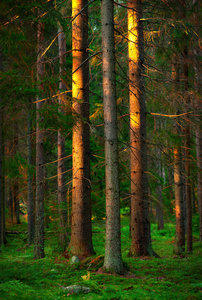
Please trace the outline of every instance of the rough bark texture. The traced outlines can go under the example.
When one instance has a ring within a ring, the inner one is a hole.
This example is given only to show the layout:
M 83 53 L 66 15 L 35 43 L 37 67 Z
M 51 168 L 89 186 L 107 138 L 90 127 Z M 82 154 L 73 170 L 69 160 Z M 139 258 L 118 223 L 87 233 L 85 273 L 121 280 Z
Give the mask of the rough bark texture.
M 72 86 L 73 108 L 77 116 L 77 120 L 73 128 L 73 147 L 72 151 L 73 159 L 73 178 L 72 201 L 72 211 L 71 234 L 71 238 L 69 248 L 72 254 L 75 255 L 85 257 L 94 254 L 92 239 L 91 210 L 91 193 L 90 170 L 90 139 L 89 116 L 89 65 L 88 60 L 84 61 L 88 58 L 88 17 L 87 0 L 72 0 L 72 17 L 74 18 L 72 24 L 72 44 L 73 66 Z
M 58 163 L 57 167 L 58 181 L 58 200 L 59 222 L 59 234 L 60 246 L 62 250 L 65 250 L 67 246 L 67 203 L 66 199 L 65 178 L 65 159 L 64 161 L 65 153 L 65 139 L 60 129 L 58 132 Z M 61 31 L 61 28 L 59 28 L 58 44 L 59 48 L 59 64 L 60 62 L 59 68 L 60 78 L 59 87 L 59 91 L 62 92 L 66 90 L 66 86 L 63 80 L 65 64 L 66 64 L 66 40 L 64 32 Z M 61 113 L 63 112 L 62 107 L 64 104 L 66 97 L 64 94 L 60 94 L 58 99 L 59 105 L 59 112 Z
M 189 116 L 187 113 L 187 122 L 185 125 L 185 162 L 186 182 L 186 199 L 187 229 L 187 252 L 192 252 L 192 212 L 191 193 L 191 181 L 190 183 L 191 169 L 190 160 L 191 158 L 190 153 L 191 137 Z M 190 100 L 188 92 L 189 92 L 188 75 L 188 51 L 186 47 L 185 46 L 184 53 L 184 71 L 185 89 L 184 87 L 185 96 L 186 108 L 187 112 L 190 111 Z
M 27 204 L 28 224 L 28 244 L 30 245 L 34 243 L 34 231 L 35 227 L 34 216 L 34 196 L 32 183 L 33 177 L 32 169 L 33 165 L 32 142 L 32 124 L 31 115 L 29 111 L 27 118 L 27 129 L 28 137 L 27 141 L 28 157 L 28 165 L 27 184 L 28 191 L 27 194 Z M 29 107 L 29 110 L 31 110 L 31 104 Z
M 149 215 L 149 210 L 148 187 L 146 170 L 147 172 L 147 158 L 146 135 L 146 109 L 144 88 L 143 75 L 144 48 L 143 31 L 143 24 L 141 20 L 142 15 L 141 10 L 141 0 L 132 0 L 128 2 L 128 42 L 129 64 L 130 114 L 130 143 L 131 153 L 130 157 L 131 169 L 131 235 L 132 239 L 131 243 L 130 254 L 136 256 L 153 255 L 151 244 L 150 226 Z
M 173 251 L 177 254 L 180 254 L 185 251 L 185 222 L 184 203 L 183 190 L 182 169 L 182 165 L 181 142 L 182 144 L 181 137 L 181 133 L 182 135 L 181 129 L 180 120 L 177 119 L 174 129 L 174 132 L 176 136 L 176 140 L 174 143 L 174 176 L 175 198 L 175 207 L 176 223 L 176 227 L 174 247 Z M 173 94 L 176 96 L 177 94 L 177 100 L 175 104 L 177 105 L 178 100 L 179 82 L 179 66 L 177 56 L 176 54 L 173 54 L 172 69 L 173 90 Z M 177 109 L 176 114 L 180 113 Z
M 179 254 L 180 254 L 185 251 L 185 235 L 184 220 L 183 199 L 182 180 L 181 175 L 182 177 L 181 165 L 182 161 L 180 145 L 176 145 L 175 149 L 174 150 L 174 175 L 175 195 L 175 204 L 176 224 L 175 240 L 174 247 L 174 253 Z M 178 129 L 178 135 L 179 133 L 179 127 Z
M 43 121 L 43 117 L 41 116 L 40 111 L 43 105 L 43 100 L 42 102 L 38 101 L 36 104 L 36 190 L 35 213 L 35 237 L 34 258 L 37 259 L 43 258 L 45 256 L 44 249 L 44 144 L 43 146 L 44 138 L 44 133 L 41 125 Z M 42 55 L 43 51 L 44 33 L 44 28 L 42 23 L 38 23 L 38 49 L 37 72 L 37 78 L 39 82 L 39 88 L 42 92 L 43 88 L 42 82 L 44 75 L 44 58 Z M 39 100 L 39 98 L 36 99 Z
M 102 27 L 102 49 L 103 71 L 103 92 L 104 114 L 105 161 L 105 171 L 106 193 L 106 241 L 105 248 L 104 269 L 108 272 L 122 273 L 123 265 L 121 253 L 120 212 L 120 200 L 119 183 L 118 160 L 118 148 L 117 125 L 116 100 L 116 88 L 115 65 L 115 56 L 114 33 L 114 9 L 112 0 L 103 0 L 101 9 Z

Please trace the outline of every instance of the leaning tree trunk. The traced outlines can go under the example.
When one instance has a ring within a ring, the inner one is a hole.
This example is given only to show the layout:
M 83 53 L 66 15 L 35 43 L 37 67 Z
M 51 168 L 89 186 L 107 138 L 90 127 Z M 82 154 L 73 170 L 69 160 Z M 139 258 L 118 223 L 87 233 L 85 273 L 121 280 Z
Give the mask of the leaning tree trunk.
M 147 180 L 147 158 L 146 135 L 146 108 L 143 76 L 144 52 L 143 27 L 141 5 L 141 0 L 132 0 L 128 2 L 128 43 L 129 65 L 129 86 L 130 94 L 129 92 L 130 106 L 130 148 L 131 178 L 131 243 L 130 254 L 133 256 L 143 256 L 147 255 L 149 256 L 154 254 L 151 244 L 150 224 L 149 215 L 148 183 Z
M 72 16 L 73 20 L 72 25 L 72 46 L 73 66 L 72 87 L 73 109 L 76 114 L 77 119 L 73 127 L 73 150 L 72 154 L 73 158 L 73 166 L 72 170 L 73 174 L 72 205 L 71 239 L 70 241 L 69 248 L 73 255 L 84 257 L 94 254 L 92 239 L 91 208 L 91 193 L 90 170 L 90 139 L 89 116 L 89 79 L 88 46 L 88 15 L 87 0 L 72 0 Z
M 105 171 L 106 193 L 106 241 L 105 248 L 104 269 L 108 272 L 121 273 L 123 270 L 123 265 L 121 253 L 121 244 L 120 221 L 120 201 L 119 180 L 118 147 L 117 124 L 116 101 L 116 87 L 115 64 L 114 26 L 114 9 L 112 0 L 103 0 L 101 9 L 102 29 L 102 49 L 103 71 L 103 91 L 104 113 L 104 118 L 105 160 Z
M 59 222 L 59 234 L 60 246 L 63 251 L 66 249 L 67 245 L 67 207 L 65 183 L 65 139 L 63 134 L 60 129 L 58 132 L 58 162 L 57 166 L 58 182 L 58 200 Z M 60 92 L 58 101 L 59 103 L 59 113 L 64 113 L 62 108 L 67 95 L 61 94 L 66 90 L 66 86 L 63 79 L 64 74 L 64 70 L 66 62 L 66 40 L 65 35 L 61 28 L 59 27 L 58 45 L 59 49 L 59 64 L 60 62 L 59 69 L 60 78 L 59 85 L 59 92 Z
M 43 146 L 44 138 L 44 133 L 41 127 L 43 120 L 41 114 L 41 110 L 43 105 L 43 101 L 40 101 L 38 96 L 36 104 L 36 185 L 35 220 L 35 237 L 34 258 L 37 259 L 44 258 L 45 254 L 44 249 L 44 144 Z M 41 21 L 38 25 L 38 49 L 37 72 L 37 78 L 39 82 L 39 90 L 42 91 L 43 89 L 43 85 L 42 81 L 44 76 L 44 58 L 43 54 L 44 32 L 44 27 Z

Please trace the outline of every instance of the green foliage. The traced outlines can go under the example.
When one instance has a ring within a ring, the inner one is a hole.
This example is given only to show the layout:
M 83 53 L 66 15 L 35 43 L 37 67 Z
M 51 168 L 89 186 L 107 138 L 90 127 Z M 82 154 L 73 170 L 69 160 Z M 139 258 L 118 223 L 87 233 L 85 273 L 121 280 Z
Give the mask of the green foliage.
M 127 256 L 130 245 L 128 219 L 128 217 L 123 217 L 121 222 L 122 224 L 122 250 L 124 262 L 129 269 L 127 274 L 124 276 L 102 274 L 99 269 L 103 263 L 104 244 L 105 240 L 104 235 L 104 221 L 93 223 L 93 238 L 95 249 L 97 255 L 89 258 L 74 265 L 70 265 L 64 255 L 59 255 L 57 239 L 57 235 L 50 231 L 46 231 L 46 258 L 37 261 L 33 260 L 33 247 L 26 246 L 26 234 L 8 236 L 8 243 L 2 249 L 0 263 L 0 299 L 4 300 L 23 299 L 30 300 L 39 299 L 62 299 L 66 298 L 71 299 L 134 299 L 163 300 L 174 299 L 187 300 L 191 299 L 200 300 L 202 288 L 201 283 L 201 273 L 200 266 L 202 262 L 202 258 L 199 254 L 201 246 L 198 241 L 199 234 L 199 230 L 194 230 L 194 250 L 192 255 L 186 255 L 182 257 L 173 256 L 173 243 L 174 239 L 175 225 L 171 223 L 166 223 L 164 231 L 156 231 L 156 225 L 152 223 L 152 237 L 154 249 L 162 258 L 132 258 Z M 72 294 L 66 291 L 64 288 L 71 285 L 76 285 L 88 287 L 92 290 L 89 294 Z M 13 231 L 18 226 L 18 230 L 25 230 L 27 224 L 12 226 Z M 194 220 L 193 224 L 197 223 L 198 215 Z

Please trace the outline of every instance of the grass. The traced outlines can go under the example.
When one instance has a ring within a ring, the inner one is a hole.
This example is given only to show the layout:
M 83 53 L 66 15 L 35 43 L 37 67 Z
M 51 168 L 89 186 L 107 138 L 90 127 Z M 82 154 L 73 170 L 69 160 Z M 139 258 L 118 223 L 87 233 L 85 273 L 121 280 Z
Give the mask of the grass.
M 128 266 L 129 272 L 127 276 L 117 276 L 102 274 L 96 271 L 102 266 L 104 250 L 104 222 L 98 222 L 93 224 L 93 231 L 94 247 L 97 254 L 94 258 L 89 258 L 72 266 L 68 262 L 65 257 L 59 254 L 59 250 L 57 246 L 57 234 L 53 234 L 49 232 L 46 235 L 46 258 L 39 260 L 33 260 L 33 247 L 26 246 L 26 234 L 20 234 L 13 236 L 8 236 L 7 246 L 3 246 L 0 256 L 0 299 L 4 300 L 21 299 L 31 300 L 38 299 L 50 300 L 55 299 L 109 299 L 114 300 L 118 299 L 145 300 L 178 299 L 185 300 L 202 298 L 202 288 L 201 273 L 202 258 L 200 254 L 200 245 L 198 241 L 197 219 L 193 225 L 194 249 L 192 254 L 179 257 L 173 255 L 173 245 L 175 228 L 173 223 L 165 224 L 165 229 L 161 231 L 156 231 L 156 224 L 152 224 L 151 228 L 152 232 L 153 249 L 162 257 L 149 259 L 133 258 L 127 257 L 128 251 L 130 246 L 129 235 L 128 221 L 127 217 L 122 217 L 122 251 L 124 263 Z M 72 285 L 79 285 L 91 288 L 91 292 L 87 294 L 82 293 L 78 294 L 74 294 L 63 288 Z M 22 224 L 14 227 L 15 230 L 26 230 L 26 224 Z M 98 255 L 102 255 L 99 258 L 95 259 Z

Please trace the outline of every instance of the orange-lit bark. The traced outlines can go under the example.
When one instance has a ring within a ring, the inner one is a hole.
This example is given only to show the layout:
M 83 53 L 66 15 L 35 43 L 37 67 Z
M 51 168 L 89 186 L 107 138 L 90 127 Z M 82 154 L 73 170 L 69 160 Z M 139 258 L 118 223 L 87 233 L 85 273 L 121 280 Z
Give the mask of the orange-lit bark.
M 92 242 L 91 208 L 91 193 L 90 170 L 90 139 L 89 116 L 89 66 L 88 59 L 84 64 L 84 62 L 88 57 L 88 15 L 87 0 L 72 0 L 72 16 L 73 20 L 72 25 L 72 47 L 73 65 L 72 88 L 73 108 L 77 116 L 77 120 L 73 128 L 73 178 L 72 201 L 72 211 L 71 234 L 71 238 L 69 247 L 72 254 L 82 257 L 92 255 L 94 252 Z
M 146 255 L 153 255 L 151 244 L 149 212 L 148 185 L 147 180 L 147 158 L 146 135 L 146 109 L 144 88 L 143 71 L 144 51 L 143 28 L 141 6 L 141 0 L 132 0 L 128 2 L 128 43 L 129 65 L 129 88 L 130 92 L 129 96 L 130 100 L 130 145 L 131 153 L 130 157 L 131 169 L 131 235 L 132 239 L 131 243 L 130 254 L 139 256 Z
M 174 129 L 174 133 L 176 134 L 176 141 L 174 141 L 174 151 L 173 149 L 174 157 L 174 176 L 175 198 L 175 207 L 176 223 L 175 240 L 173 253 L 180 254 L 185 251 L 185 220 L 183 194 L 182 168 L 181 142 L 181 133 L 180 120 L 177 119 Z M 177 56 L 174 52 L 173 56 L 172 67 L 173 92 L 178 98 L 179 82 L 179 68 Z M 178 115 L 181 113 L 177 110 L 176 114 Z M 175 18 L 175 13 L 174 16 Z

